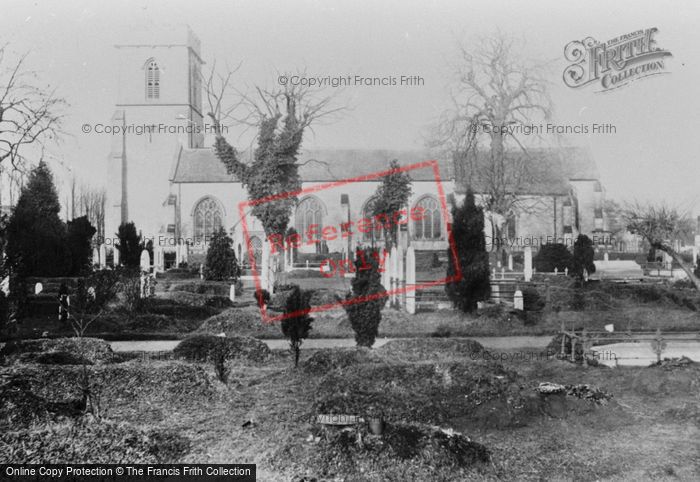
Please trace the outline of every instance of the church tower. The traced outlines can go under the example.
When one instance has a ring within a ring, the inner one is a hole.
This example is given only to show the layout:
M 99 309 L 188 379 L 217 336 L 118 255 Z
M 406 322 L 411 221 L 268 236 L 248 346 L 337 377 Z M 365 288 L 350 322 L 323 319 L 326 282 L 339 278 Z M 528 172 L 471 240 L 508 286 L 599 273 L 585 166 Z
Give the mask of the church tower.
M 118 96 L 111 126 L 126 133 L 113 135 L 108 170 L 108 194 L 106 220 L 106 237 L 114 238 L 119 224 L 132 221 L 145 238 L 156 238 L 168 230 L 168 217 L 163 214 L 168 210 L 169 196 L 169 175 L 174 156 L 181 146 L 192 148 L 202 147 L 204 135 L 203 126 L 201 70 L 202 63 L 199 40 L 187 26 L 173 28 L 133 32 L 129 43 L 116 45 L 118 68 Z

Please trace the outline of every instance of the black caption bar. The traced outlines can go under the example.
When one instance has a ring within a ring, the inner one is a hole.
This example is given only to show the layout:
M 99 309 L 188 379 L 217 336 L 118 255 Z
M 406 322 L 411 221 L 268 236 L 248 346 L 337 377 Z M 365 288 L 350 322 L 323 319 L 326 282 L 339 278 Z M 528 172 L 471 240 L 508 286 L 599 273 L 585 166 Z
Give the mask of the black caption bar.
M 49 480 L 59 482 L 80 480 L 107 481 L 147 481 L 151 480 L 166 481 L 223 481 L 250 482 L 256 481 L 256 464 L 251 464 L 0 464 L 0 481 L 44 481 Z

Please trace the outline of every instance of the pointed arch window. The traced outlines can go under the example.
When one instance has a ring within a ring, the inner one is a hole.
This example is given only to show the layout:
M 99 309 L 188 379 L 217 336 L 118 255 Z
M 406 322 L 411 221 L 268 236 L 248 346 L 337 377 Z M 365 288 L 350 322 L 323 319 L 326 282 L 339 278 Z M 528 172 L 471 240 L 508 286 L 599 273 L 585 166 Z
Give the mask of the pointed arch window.
M 376 241 L 382 241 L 385 236 L 384 228 L 381 222 L 372 222 L 373 229 L 369 230 L 366 229 L 363 235 L 363 240 L 367 242 Z M 374 220 L 374 208 L 378 198 L 374 196 L 365 203 L 363 210 L 363 219 Z
M 413 238 L 417 240 L 438 240 L 442 238 L 442 220 L 438 200 L 432 196 L 423 196 L 414 206 L 422 209 L 422 219 L 414 220 L 413 225 Z
M 320 234 L 323 228 L 323 218 L 326 211 L 325 207 L 319 199 L 313 196 L 309 196 L 301 200 L 296 209 L 295 214 L 295 230 L 305 239 L 308 235 L 309 230 L 313 224 L 314 226 L 313 230 L 316 234 L 312 236 L 320 240 Z
M 146 99 L 159 99 L 160 87 L 160 71 L 159 67 L 157 63 L 153 58 L 146 63 Z
M 223 214 L 219 203 L 209 196 L 199 201 L 196 206 L 193 214 L 194 220 L 194 234 L 195 242 L 200 243 L 209 241 L 214 233 L 222 227 Z

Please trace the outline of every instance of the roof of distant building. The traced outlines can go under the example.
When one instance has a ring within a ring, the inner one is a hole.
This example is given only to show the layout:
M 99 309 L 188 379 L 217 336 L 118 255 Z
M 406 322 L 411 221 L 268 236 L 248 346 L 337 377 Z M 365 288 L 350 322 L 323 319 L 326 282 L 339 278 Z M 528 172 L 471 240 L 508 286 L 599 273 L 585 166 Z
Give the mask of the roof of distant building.
M 440 178 L 444 181 L 455 180 L 457 192 L 464 192 L 469 183 L 477 194 L 486 192 L 487 180 L 488 153 L 480 153 L 477 161 L 470 163 L 471 169 L 460 169 L 455 173 L 453 161 L 432 157 L 429 152 L 416 150 L 325 149 L 321 150 L 301 150 L 298 160 L 300 165 L 299 172 L 304 182 L 327 182 L 363 176 L 386 170 L 393 159 L 403 166 L 434 159 L 438 162 Z M 569 180 L 597 180 L 599 176 L 596 165 L 585 151 L 573 147 L 559 150 L 547 149 L 529 150 L 528 155 L 508 156 L 506 166 L 526 161 L 529 165 L 526 178 L 517 184 L 516 190 L 524 194 L 566 194 L 570 189 Z M 183 147 L 176 154 L 170 180 L 175 183 L 220 183 L 237 182 L 236 177 L 228 172 L 211 148 L 189 149 Z M 408 171 L 413 181 L 435 181 L 432 169 L 423 168 Z M 242 159 L 250 158 L 250 154 L 246 152 L 240 155 Z

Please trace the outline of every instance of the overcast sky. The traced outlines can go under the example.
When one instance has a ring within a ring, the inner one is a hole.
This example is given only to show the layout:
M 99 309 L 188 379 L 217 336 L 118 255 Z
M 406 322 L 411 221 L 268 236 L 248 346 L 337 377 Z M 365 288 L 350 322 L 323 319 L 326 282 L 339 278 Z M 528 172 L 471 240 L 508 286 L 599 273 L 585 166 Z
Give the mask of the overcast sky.
M 107 122 L 116 107 L 116 43 L 128 43 L 133 29 L 187 23 L 201 40 L 204 60 L 241 66 L 235 81 L 240 87 L 276 84 L 276 72 L 304 68 L 309 74 L 381 76 L 420 75 L 426 80 L 421 87 L 350 87 L 343 90 L 341 99 L 354 107 L 333 124 L 319 126 L 303 147 L 385 148 L 406 149 L 423 147 L 426 130 L 446 106 L 458 44 L 499 30 L 523 41 L 528 58 L 552 61 L 552 96 L 556 109 L 554 123 L 567 124 L 612 123 L 617 129 L 613 135 L 574 135 L 564 141 L 589 147 L 598 165 L 609 197 L 617 199 L 662 200 L 700 213 L 700 163 L 697 137 L 700 133 L 700 35 L 698 31 L 700 3 L 692 1 L 659 2 L 645 1 L 528 2 L 514 1 L 317 1 L 139 1 L 99 2 L 86 0 L 21 2 L 4 0 L 0 17 L 0 37 L 17 53 L 30 51 L 30 65 L 69 102 L 64 126 L 68 135 L 60 146 L 51 148 L 54 169 L 60 177 L 68 173 L 55 159 L 60 159 L 79 176 L 100 183 L 110 144 L 109 137 L 81 134 L 81 124 Z M 602 41 L 648 27 L 657 27 L 656 44 L 674 54 L 666 63 L 668 75 L 654 76 L 608 93 L 595 93 L 596 88 L 569 89 L 560 78 L 567 63 L 562 53 L 566 43 L 590 36 Z

